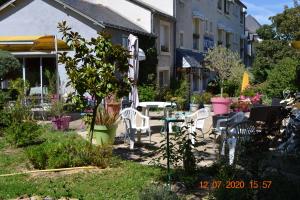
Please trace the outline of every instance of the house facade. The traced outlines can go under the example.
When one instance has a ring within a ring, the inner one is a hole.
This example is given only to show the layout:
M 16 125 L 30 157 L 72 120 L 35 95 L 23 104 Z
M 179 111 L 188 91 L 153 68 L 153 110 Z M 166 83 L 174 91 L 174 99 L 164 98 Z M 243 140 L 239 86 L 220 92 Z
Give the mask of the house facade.
M 168 87 L 170 84 L 170 79 L 173 75 L 175 54 L 174 52 L 175 44 L 175 25 L 176 21 L 175 16 L 175 4 L 173 0 L 166 0 L 162 1 L 158 0 L 120 0 L 116 1 L 106 0 L 87 0 L 101 4 L 113 10 L 145 30 L 150 34 L 155 35 L 156 39 L 156 47 L 158 55 L 158 62 L 157 66 L 149 66 L 157 69 L 156 70 L 157 84 L 161 87 Z M 142 68 L 139 70 L 143 70 Z
M 202 64 L 203 59 L 208 50 L 214 46 L 221 45 L 234 51 L 240 54 L 240 58 L 244 59 L 245 31 L 245 11 L 246 7 L 240 0 L 177 0 L 176 3 L 176 50 L 177 56 L 176 68 L 190 68 L 193 70 L 189 70 L 190 74 L 191 92 L 202 92 L 205 88 L 211 76 Z M 183 63 L 188 63 L 184 65 Z
M 58 63 L 57 52 L 53 48 L 40 51 L 32 48 L 32 45 L 40 38 L 47 36 L 53 36 L 57 40 L 63 36 L 58 31 L 58 22 L 65 21 L 74 31 L 78 31 L 85 38 L 97 37 L 98 33 L 105 31 L 112 34 L 112 42 L 126 46 L 127 40 L 129 34 L 142 35 L 148 37 L 154 37 L 145 30 L 106 7 L 90 2 L 78 0 L 79 1 L 67 0 L 12 0 L 0 6 L 0 49 L 9 51 L 19 59 L 23 67 L 23 72 L 19 75 L 30 82 L 31 87 L 40 87 L 42 92 L 44 86 L 48 86 L 48 81 L 45 76 L 45 71 L 48 70 L 54 73 L 58 74 L 57 84 L 57 90 L 61 95 L 72 89 L 66 86 L 68 79 L 64 65 Z M 4 79 L 1 86 L 8 87 Z M 60 51 L 60 46 L 58 46 L 58 51 Z
M 261 24 L 252 16 L 247 14 L 245 22 L 246 29 L 245 33 L 247 37 L 246 50 L 245 59 L 245 63 L 247 67 L 252 67 L 255 57 L 255 52 L 254 43 L 256 42 L 260 42 L 261 40 L 258 35 L 257 32 L 258 29 L 261 28 Z

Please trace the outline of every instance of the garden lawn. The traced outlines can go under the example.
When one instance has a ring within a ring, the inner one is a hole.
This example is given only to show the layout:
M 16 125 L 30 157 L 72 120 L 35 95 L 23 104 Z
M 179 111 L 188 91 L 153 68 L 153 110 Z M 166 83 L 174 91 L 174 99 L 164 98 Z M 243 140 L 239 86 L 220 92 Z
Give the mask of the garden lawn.
M 115 157 L 112 162 L 114 166 L 106 169 L 98 170 L 83 171 L 71 174 L 55 173 L 49 173 L 45 176 L 42 172 L 37 175 L 20 175 L 5 177 L 0 177 L 0 199 L 5 199 L 16 198 L 26 194 L 30 196 L 36 195 L 43 196 L 49 196 L 57 198 L 62 197 L 70 197 L 82 199 L 137 199 L 140 190 L 160 178 L 162 174 L 160 169 L 155 167 L 145 166 L 128 161 L 122 161 Z M 10 147 L 6 143 L 4 138 L 0 138 L 0 174 L 11 173 L 29 170 L 32 170 L 28 160 L 23 149 Z

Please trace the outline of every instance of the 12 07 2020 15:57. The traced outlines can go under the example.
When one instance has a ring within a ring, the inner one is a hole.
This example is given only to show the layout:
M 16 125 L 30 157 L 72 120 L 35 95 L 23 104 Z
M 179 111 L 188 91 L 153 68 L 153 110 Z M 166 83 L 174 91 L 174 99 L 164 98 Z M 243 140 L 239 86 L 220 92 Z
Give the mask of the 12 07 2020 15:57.
M 220 188 L 235 189 L 242 189 L 246 188 L 255 189 L 261 188 L 263 189 L 267 189 L 271 188 L 272 182 L 273 181 L 267 180 L 252 180 L 248 181 L 238 180 L 230 180 L 226 181 L 214 180 L 209 181 L 203 180 L 202 182 L 201 180 L 198 186 L 201 189 L 216 189 Z

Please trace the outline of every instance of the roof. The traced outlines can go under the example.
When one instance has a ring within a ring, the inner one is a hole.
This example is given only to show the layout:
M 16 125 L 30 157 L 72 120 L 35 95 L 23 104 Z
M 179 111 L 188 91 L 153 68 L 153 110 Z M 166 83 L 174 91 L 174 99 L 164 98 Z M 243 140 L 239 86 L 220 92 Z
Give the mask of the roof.
M 187 68 L 191 67 L 198 68 L 202 68 L 202 65 L 199 63 L 202 62 L 204 60 L 204 56 L 202 53 L 198 53 L 191 50 L 185 49 L 178 49 L 177 47 L 176 52 L 176 66 L 179 67 Z
M 256 33 L 257 29 L 258 29 L 262 26 L 261 25 L 253 16 L 250 15 L 247 15 L 245 21 L 245 27 L 248 32 L 249 30 L 249 33 Z
M 170 20 L 175 21 L 176 19 L 176 18 L 164 12 L 158 8 L 146 3 L 139 0 L 126 0 L 129 1 L 146 9 L 152 11 L 150 12 L 156 13 L 160 15 L 170 19 Z
M 247 9 L 247 6 L 240 0 L 236 0 L 236 2 L 242 6 Z
M 105 26 L 109 27 L 123 30 L 131 32 L 134 32 L 147 35 L 151 35 L 151 34 L 147 32 L 147 31 L 128 20 L 123 17 L 114 11 L 98 3 L 95 4 L 87 1 L 81 0 L 59 0 L 63 2 L 94 19 L 99 22 L 103 23 Z
M 57 2 L 63 5 L 73 11 L 77 13 L 94 23 L 105 28 L 106 26 L 109 27 L 126 31 L 145 35 L 154 36 L 145 30 L 126 19 L 110 9 L 100 4 L 93 4 L 93 3 L 82 0 L 54 0 Z M 0 6 L 0 11 L 4 9 L 10 5 L 11 4 L 19 0 L 11 0 L 7 2 Z

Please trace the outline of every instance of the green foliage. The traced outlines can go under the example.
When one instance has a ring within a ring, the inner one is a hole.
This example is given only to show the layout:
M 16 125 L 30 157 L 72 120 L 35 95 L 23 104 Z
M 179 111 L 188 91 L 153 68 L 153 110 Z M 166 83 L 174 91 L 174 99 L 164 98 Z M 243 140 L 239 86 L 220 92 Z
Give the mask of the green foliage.
M 7 110 L 0 110 L 0 129 L 6 127 L 8 127 L 12 122 L 12 116 L 10 112 L 7 112 Z
M 205 92 L 201 94 L 201 102 L 204 104 L 210 104 L 211 103 L 211 99 L 213 95 L 211 95 L 213 94 L 209 92 Z
M 260 39 L 261 38 L 263 40 L 271 40 L 275 38 L 276 37 L 276 33 L 273 26 L 265 24 L 256 31 Z
M 166 186 L 162 186 L 152 185 L 142 190 L 139 194 L 139 199 L 142 200 L 179 200 L 179 197 L 174 192 L 170 191 L 168 187 Z
M 194 104 L 199 104 L 203 101 L 201 101 L 202 99 L 201 98 L 201 94 L 197 93 L 193 93 L 191 96 L 191 103 Z
M 23 103 L 25 99 L 26 95 L 26 92 L 27 90 L 30 86 L 28 81 L 23 82 L 25 81 L 24 80 L 20 78 L 17 78 L 17 79 L 10 81 L 9 87 L 10 91 L 11 91 L 15 90 L 18 94 L 17 104 L 18 103 Z
M 55 94 L 56 92 L 56 74 L 51 72 L 49 72 L 51 71 L 46 69 L 45 72 L 45 76 L 48 80 L 49 84 L 48 89 L 49 94 Z
M 156 94 L 156 90 L 154 85 L 147 85 L 143 84 L 145 85 L 139 85 L 138 88 L 139 99 L 141 102 L 148 101 L 154 101 L 155 99 Z
M 189 99 L 189 85 L 187 79 L 187 77 L 185 76 L 179 81 L 179 85 L 174 85 L 174 89 L 175 89 L 173 96 L 173 98 L 171 100 L 175 101 L 178 107 L 178 109 L 183 110 L 185 109 L 188 103 Z
M 281 97 L 282 95 L 283 90 L 288 89 L 292 91 L 296 91 L 299 89 L 299 85 L 296 84 L 297 76 L 297 66 L 299 65 L 299 61 L 296 60 L 291 58 L 284 58 L 284 59 L 280 61 L 275 65 L 273 70 L 271 71 L 270 72 L 267 81 L 267 85 L 265 93 L 269 96 L 272 97 Z
M 9 94 L 8 93 L 1 90 L 0 91 L 0 110 L 3 109 L 3 108 L 7 102 L 9 98 Z
M 300 30 L 299 26 L 300 20 L 300 6 L 295 8 L 288 8 L 283 11 L 283 13 L 278 14 L 275 16 L 271 17 L 272 24 L 264 26 L 258 30 L 258 34 L 262 37 L 263 41 L 255 45 L 256 57 L 253 66 L 254 83 L 261 83 L 265 82 L 268 78 L 269 73 L 273 70 L 277 63 L 283 59 L 288 57 L 296 59 L 300 58 L 296 50 L 289 46 L 290 40 L 295 40 L 300 39 Z
M 190 137 L 192 136 L 196 139 L 196 132 L 190 133 L 189 134 L 189 130 L 187 126 L 183 126 L 185 127 L 175 127 L 175 132 L 177 132 L 173 135 L 170 135 L 169 140 L 169 159 L 172 166 L 177 169 L 180 169 L 181 165 L 183 168 L 185 173 L 189 175 L 194 173 L 196 169 L 196 159 L 193 152 L 193 149 L 195 145 L 192 144 Z M 160 143 L 160 147 L 157 151 L 158 155 L 159 154 L 158 158 L 153 159 L 153 161 L 156 165 L 160 165 L 160 161 L 162 160 L 166 160 L 168 158 L 167 147 L 167 141 L 165 137 Z M 195 143 L 197 143 L 197 140 L 195 139 Z M 189 123 L 193 123 L 195 122 L 191 122 Z
M 64 106 L 65 105 L 62 101 L 58 100 L 60 101 L 54 101 L 56 102 L 52 103 L 49 114 L 54 117 L 58 118 L 62 117 L 65 113 Z
M 216 72 L 221 88 L 221 97 L 223 94 L 223 90 L 225 81 L 231 81 L 231 83 L 237 85 L 241 83 L 243 74 L 245 67 L 242 62 L 238 54 L 224 47 L 220 46 L 219 46 L 215 48 L 211 50 L 210 49 L 205 59 L 205 60 L 208 64 L 207 63 L 206 67 Z
M 247 97 L 251 97 L 255 96 L 256 93 L 254 88 L 250 87 L 246 87 L 248 88 L 245 88 L 241 94 L 242 95 Z
M 39 169 L 54 168 L 73 167 L 91 165 L 99 166 L 104 168 L 108 166 L 112 153 L 111 147 L 105 147 L 93 146 L 76 134 L 69 134 L 67 135 L 63 135 L 63 137 L 57 137 L 47 138 L 46 142 L 36 146 L 32 146 L 27 149 L 26 153 L 29 159 L 35 168 Z M 64 134 L 62 133 L 47 133 L 50 134 Z
M 109 128 L 116 125 L 116 122 L 119 117 L 119 113 L 109 113 L 106 109 L 102 108 L 99 105 L 98 111 L 97 109 L 95 124 L 99 125 L 103 125 Z
M 294 8 L 289 8 L 284 10 L 283 13 L 278 14 L 275 16 L 271 17 L 272 24 L 276 27 L 277 35 L 278 38 L 289 41 L 290 40 L 296 40 L 300 39 L 300 26 L 299 28 L 300 20 L 300 7 L 296 7 Z
M 50 196 L 54 199 L 58 199 L 64 197 L 70 197 L 80 199 L 96 200 L 117 199 L 138 199 L 139 192 L 148 185 L 155 181 L 156 183 L 162 175 L 161 169 L 145 165 L 130 161 L 126 161 L 115 158 L 116 162 L 115 167 L 102 170 L 91 170 L 67 174 L 63 173 L 50 173 L 46 176 L 40 175 L 20 175 L 4 177 L 0 177 L 0 199 L 16 199 L 22 195 L 34 196 L 38 195 L 43 197 Z M 31 166 L 25 152 L 21 148 L 15 149 L 6 145 L 4 139 L 0 137 L 0 174 L 13 173 L 23 171 L 32 170 Z M 54 139 L 59 140 L 63 139 L 71 133 L 60 133 L 48 132 L 44 135 L 53 141 Z
M 295 49 L 291 48 L 286 41 L 274 40 L 265 40 L 263 41 L 255 44 L 256 57 L 253 65 L 253 69 L 252 72 L 254 76 L 254 83 L 260 83 L 265 82 L 267 78 L 269 73 L 279 61 L 286 57 L 295 58 L 299 59 L 299 54 L 297 54 Z
M 5 129 L 5 135 L 6 139 L 10 144 L 18 147 L 22 147 L 27 146 L 41 142 L 41 138 L 40 137 L 42 133 L 42 129 L 36 123 L 30 122 L 23 122 L 21 123 L 12 123 L 9 127 Z
M 21 65 L 17 58 L 14 57 L 11 53 L 4 51 L 0 50 L 0 79 L 4 79 L 8 75 L 11 73 L 21 69 Z
M 23 104 L 18 101 L 17 101 L 15 105 L 8 107 L 10 108 L 5 109 L 11 116 L 12 121 L 16 122 L 18 123 L 23 121 L 24 120 L 28 121 L 32 120 L 32 116 L 31 107 Z
M 58 24 L 59 32 L 63 34 L 63 38 L 74 51 L 76 53 L 72 57 L 66 52 L 60 54 L 59 62 L 65 64 L 67 73 L 70 80 L 70 85 L 77 91 L 72 98 L 73 103 L 79 102 L 79 105 L 84 109 L 88 107 L 87 103 L 84 98 L 84 94 L 87 92 L 91 95 L 95 102 L 93 109 L 93 116 L 91 122 L 91 127 L 90 142 L 92 142 L 94 126 L 95 124 L 96 113 L 98 106 L 105 97 L 114 94 L 118 97 L 122 97 L 128 94 L 130 88 L 130 84 L 128 84 L 134 80 L 128 80 L 127 74 L 129 67 L 128 59 L 130 56 L 128 51 L 120 45 L 113 45 L 108 34 L 102 33 L 96 38 L 92 38 L 88 41 L 77 32 L 73 32 L 69 26 L 68 27 L 65 21 Z
M 227 182 L 230 181 L 234 180 L 239 181 L 241 180 L 247 183 L 250 181 L 249 177 L 244 173 L 238 170 L 231 166 L 226 165 L 222 165 L 224 166 L 221 166 L 218 173 L 215 178 L 215 180 L 221 181 L 222 184 L 219 188 L 214 190 L 213 193 L 214 199 L 219 200 L 241 200 L 239 199 L 248 200 L 253 200 L 254 198 L 254 194 L 255 190 L 245 187 L 241 189 L 239 188 L 231 188 L 229 189 L 225 187 Z

